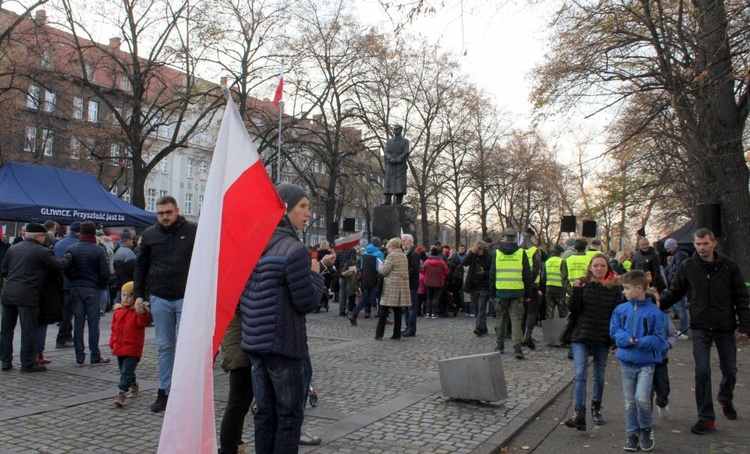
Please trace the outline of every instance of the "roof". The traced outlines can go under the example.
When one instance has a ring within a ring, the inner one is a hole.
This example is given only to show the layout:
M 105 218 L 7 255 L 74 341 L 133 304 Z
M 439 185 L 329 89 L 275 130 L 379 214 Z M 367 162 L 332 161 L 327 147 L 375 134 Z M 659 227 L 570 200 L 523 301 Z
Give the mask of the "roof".
M 105 189 L 91 174 L 47 166 L 9 162 L 0 169 L 0 219 L 14 221 L 32 221 L 43 222 L 49 219 L 65 224 L 88 220 L 106 226 L 149 226 L 156 222 L 155 214 L 140 209 L 118 198 Z

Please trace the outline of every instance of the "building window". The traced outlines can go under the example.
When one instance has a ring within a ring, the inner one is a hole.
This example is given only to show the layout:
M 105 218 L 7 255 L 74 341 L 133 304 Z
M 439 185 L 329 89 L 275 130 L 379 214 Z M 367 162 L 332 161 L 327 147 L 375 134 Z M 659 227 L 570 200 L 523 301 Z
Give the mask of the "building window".
M 88 106 L 88 121 L 90 122 L 97 123 L 98 119 L 99 103 L 95 101 L 89 101 Z
M 205 160 L 201 160 L 200 163 L 199 171 L 202 177 L 203 176 L 207 176 L 207 174 L 208 168 L 207 163 Z
M 166 157 L 160 161 L 160 171 L 165 174 L 168 173 L 168 158 Z
M 156 190 L 152 188 L 148 188 L 150 189 L 147 189 L 147 193 L 146 210 L 149 211 L 155 211 L 156 195 Z
M 165 190 L 160 190 L 159 193 L 159 198 L 163 197 L 167 195 L 167 191 Z
M 199 195 L 198 208 L 198 215 L 202 214 L 201 213 L 203 203 L 204 199 L 204 197 L 203 195 Z
M 90 161 L 94 161 L 94 152 L 96 148 L 96 138 L 94 137 L 89 137 L 87 140 L 88 147 L 86 159 Z
M 120 164 L 120 145 L 118 144 L 112 144 L 110 150 L 110 159 L 111 157 L 110 164 L 113 166 L 119 166 Z
M 43 152 L 44 156 L 53 156 L 54 138 L 54 131 L 47 129 L 42 129 Z
M 26 128 L 26 131 L 24 143 L 24 151 L 34 152 L 36 147 L 36 141 L 37 127 L 31 126 Z
M 115 185 L 113 185 L 110 191 L 111 194 L 117 196 L 118 196 L 118 187 L 115 183 Z
M 128 203 L 131 203 L 131 190 L 129 187 L 125 192 L 122 197 L 122 200 Z
M 192 213 L 193 195 L 189 193 L 185 195 L 185 214 L 189 215 L 193 214 Z
M 27 98 L 27 107 L 33 109 L 39 109 L 39 104 L 40 88 L 32 84 L 29 88 Z
M 70 158 L 75 160 L 79 160 L 80 158 L 81 147 L 81 143 L 79 139 L 76 137 L 71 137 L 70 146 Z
M 83 119 L 84 104 L 84 100 L 82 98 L 76 97 L 74 98 L 73 107 L 74 105 L 73 114 L 73 118 L 78 119 Z
M 187 175 L 188 178 L 193 178 L 194 176 L 194 166 L 195 168 L 194 159 L 192 158 L 187 158 L 187 163 L 186 167 Z
M 130 81 L 128 77 L 124 75 L 122 75 L 119 82 L 120 89 L 127 92 L 131 91 L 131 86 Z
M 56 95 L 55 93 L 48 91 L 45 92 L 45 97 L 43 106 L 43 110 L 46 112 L 53 112 L 55 107 Z
M 162 138 L 169 139 L 171 136 L 171 125 L 167 123 L 164 123 L 160 125 L 159 126 L 157 135 Z
M 85 63 L 85 75 L 88 80 L 92 80 L 94 77 L 95 68 L 93 64 L 89 63 Z
M 49 50 L 45 50 L 42 55 L 41 61 L 40 62 L 40 66 L 45 69 L 51 69 L 52 67 L 51 61 L 50 54 Z

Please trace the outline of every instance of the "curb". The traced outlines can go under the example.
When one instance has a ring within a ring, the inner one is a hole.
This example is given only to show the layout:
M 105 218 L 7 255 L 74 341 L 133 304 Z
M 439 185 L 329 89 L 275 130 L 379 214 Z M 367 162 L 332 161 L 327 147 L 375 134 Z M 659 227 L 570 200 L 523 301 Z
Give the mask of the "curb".
M 562 394 L 568 390 L 573 384 L 573 380 L 568 380 L 564 382 L 559 382 L 552 386 L 542 397 L 538 399 L 520 414 L 514 417 L 501 429 L 475 448 L 474 452 L 479 453 L 484 453 L 497 454 L 501 452 L 501 448 L 507 445 L 509 441 L 524 429 L 553 402 Z

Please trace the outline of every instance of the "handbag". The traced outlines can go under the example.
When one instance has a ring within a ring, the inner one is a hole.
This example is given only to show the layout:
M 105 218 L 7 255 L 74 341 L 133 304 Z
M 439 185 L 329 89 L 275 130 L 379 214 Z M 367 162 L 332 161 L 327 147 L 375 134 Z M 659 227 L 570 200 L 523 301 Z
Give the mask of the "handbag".
M 576 314 L 569 313 L 567 319 L 565 328 L 560 336 L 560 342 L 567 345 L 571 343 L 571 336 L 576 323 L 578 318 Z

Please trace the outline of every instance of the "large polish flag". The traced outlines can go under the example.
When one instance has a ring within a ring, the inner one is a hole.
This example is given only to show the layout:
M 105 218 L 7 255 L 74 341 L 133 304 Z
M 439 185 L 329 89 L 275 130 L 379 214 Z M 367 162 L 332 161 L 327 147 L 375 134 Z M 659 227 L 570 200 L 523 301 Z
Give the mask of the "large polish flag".
M 158 453 L 207 453 L 216 454 L 217 450 L 213 390 L 213 363 L 214 355 L 233 315 L 241 293 L 264 248 L 286 210 L 269 177 L 228 90 L 223 88 L 227 102 L 210 169 L 193 251 L 180 324 L 170 395 L 163 422 Z
M 360 244 L 360 241 L 363 235 L 362 231 L 339 239 L 335 241 L 334 251 L 337 252 L 343 250 L 352 248 Z

